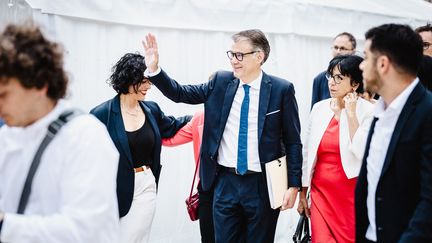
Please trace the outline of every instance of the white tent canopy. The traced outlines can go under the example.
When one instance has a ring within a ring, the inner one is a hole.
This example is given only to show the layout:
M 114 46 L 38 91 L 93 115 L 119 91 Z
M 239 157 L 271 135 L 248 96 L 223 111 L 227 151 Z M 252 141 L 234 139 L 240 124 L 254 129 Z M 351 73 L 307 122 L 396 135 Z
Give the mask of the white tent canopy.
M 161 67 L 182 83 L 191 84 L 205 82 L 211 73 L 219 69 L 231 70 L 225 53 L 231 46 L 231 35 L 241 30 L 252 28 L 259 28 L 267 34 L 272 48 L 268 61 L 262 66 L 265 72 L 287 79 L 294 83 L 303 127 L 306 123 L 310 106 L 312 80 L 317 73 L 325 69 L 330 58 L 330 49 L 332 38 L 337 34 L 344 31 L 353 33 L 360 43 L 357 49 L 361 53 L 365 30 L 384 23 L 406 23 L 414 28 L 432 20 L 432 4 L 419 0 L 328 0 L 324 1 L 314 0 L 235 0 L 132 0 L 124 1 L 102 0 L 55 0 L 27 0 L 34 20 L 42 25 L 50 36 L 63 43 L 66 51 L 65 62 L 71 77 L 70 100 L 85 111 L 114 96 L 114 92 L 106 83 L 112 65 L 126 52 L 142 52 L 141 39 L 150 31 L 158 37 Z M 157 211 L 152 230 L 151 242 L 199 242 L 199 230 L 197 222 L 190 222 L 185 209 L 184 200 L 187 195 L 193 175 L 194 167 L 191 144 L 183 147 L 163 149 L 162 160 L 164 167 L 160 181 Z M 156 101 L 165 113 L 177 116 L 187 114 L 202 109 L 202 105 L 194 106 L 173 103 L 166 98 L 154 87 L 147 98 Z M 276 242 L 290 242 L 297 217 L 295 209 L 281 214 L 276 235 Z M 8 11 L 25 11 L 21 4 L 20 7 Z

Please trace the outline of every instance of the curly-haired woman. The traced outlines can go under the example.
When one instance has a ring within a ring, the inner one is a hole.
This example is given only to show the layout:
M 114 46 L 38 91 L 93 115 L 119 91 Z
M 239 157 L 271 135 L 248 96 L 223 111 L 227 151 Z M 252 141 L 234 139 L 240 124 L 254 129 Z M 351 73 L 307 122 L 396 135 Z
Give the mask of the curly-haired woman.
M 140 243 L 147 242 L 149 238 L 151 225 L 155 212 L 156 190 L 161 168 L 160 162 L 161 138 L 167 138 L 171 137 L 190 120 L 190 116 L 177 119 L 170 116 L 166 116 L 155 102 L 143 101 L 152 84 L 143 74 L 146 68 L 143 55 L 127 53 L 115 64 L 109 83 L 117 93 L 115 97 L 95 107 L 91 112 L 106 125 L 110 135 L 120 154 L 120 158 L 117 179 L 117 196 L 119 208 L 121 234 L 121 243 Z

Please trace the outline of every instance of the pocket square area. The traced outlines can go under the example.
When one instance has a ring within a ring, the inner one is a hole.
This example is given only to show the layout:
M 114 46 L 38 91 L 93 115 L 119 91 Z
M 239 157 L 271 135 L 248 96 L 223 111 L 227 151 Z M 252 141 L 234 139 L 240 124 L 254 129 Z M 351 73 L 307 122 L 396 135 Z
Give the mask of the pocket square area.
M 280 108 L 279 110 L 277 110 L 267 113 L 266 116 L 274 114 L 280 112 Z

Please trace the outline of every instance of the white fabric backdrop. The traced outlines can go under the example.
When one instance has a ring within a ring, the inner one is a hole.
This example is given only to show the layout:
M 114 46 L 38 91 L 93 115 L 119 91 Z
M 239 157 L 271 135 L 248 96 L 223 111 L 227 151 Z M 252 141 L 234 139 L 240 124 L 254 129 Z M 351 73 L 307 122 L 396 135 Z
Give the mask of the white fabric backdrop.
M 384 23 L 393 22 L 410 24 L 413 28 L 425 24 L 431 16 L 432 5 L 419 0 L 380 1 L 368 0 L 359 1 L 351 0 L 328 0 L 324 2 L 316 0 L 268 0 L 264 1 L 244 0 L 185 0 L 181 1 L 169 0 L 134 0 L 124 1 L 102 0 L 80 0 L 70 1 L 26 0 L 32 9 L 33 18 L 44 27 L 46 32 L 53 38 L 63 43 L 66 51 L 65 65 L 71 76 L 69 100 L 86 111 L 116 94 L 106 83 L 112 65 L 126 52 L 142 52 L 141 39 L 150 31 L 158 37 L 160 52 L 160 64 L 170 75 L 183 83 L 200 83 L 205 81 L 212 72 L 222 69 L 231 70 L 225 52 L 230 49 L 231 41 L 230 36 L 237 31 L 249 28 L 261 28 L 268 36 L 272 49 L 268 61 L 262 66 L 265 72 L 287 79 L 294 83 L 303 127 L 306 122 L 310 106 L 312 79 L 319 72 L 325 69 L 330 58 L 330 49 L 332 38 L 337 34 L 344 31 L 352 32 L 359 41 L 358 51 L 362 51 L 364 32 L 371 27 Z M 194 168 L 191 144 L 176 148 L 164 148 L 162 152 L 163 171 L 161 175 L 157 205 L 157 210 L 151 234 L 151 242 L 199 242 L 199 230 L 198 223 L 189 221 L 183 201 L 188 194 Z M 177 116 L 191 114 L 203 107 L 199 105 L 194 106 L 173 103 L 163 96 L 157 89 L 153 88 L 146 99 L 156 101 L 165 113 Z M 298 217 L 294 209 L 281 213 L 276 236 L 276 242 L 291 242 L 291 237 Z M 4 9 L 5 5 L 1 5 L 0 13 L 8 13 L 0 19 L 20 21 L 27 10 L 21 5 L 16 8 Z M 0 0 L 0 5 L 7 2 Z

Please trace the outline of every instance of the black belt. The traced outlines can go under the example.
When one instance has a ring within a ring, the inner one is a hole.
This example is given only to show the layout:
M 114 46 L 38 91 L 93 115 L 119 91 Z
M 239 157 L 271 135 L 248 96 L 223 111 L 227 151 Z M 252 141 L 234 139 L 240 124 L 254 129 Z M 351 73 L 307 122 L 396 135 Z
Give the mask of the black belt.
M 238 175 L 241 175 L 237 170 L 237 168 L 227 167 L 220 165 L 221 172 L 222 171 L 224 171 Z M 249 175 L 260 173 L 260 172 L 253 171 L 249 170 L 247 170 L 245 174 L 242 175 Z

